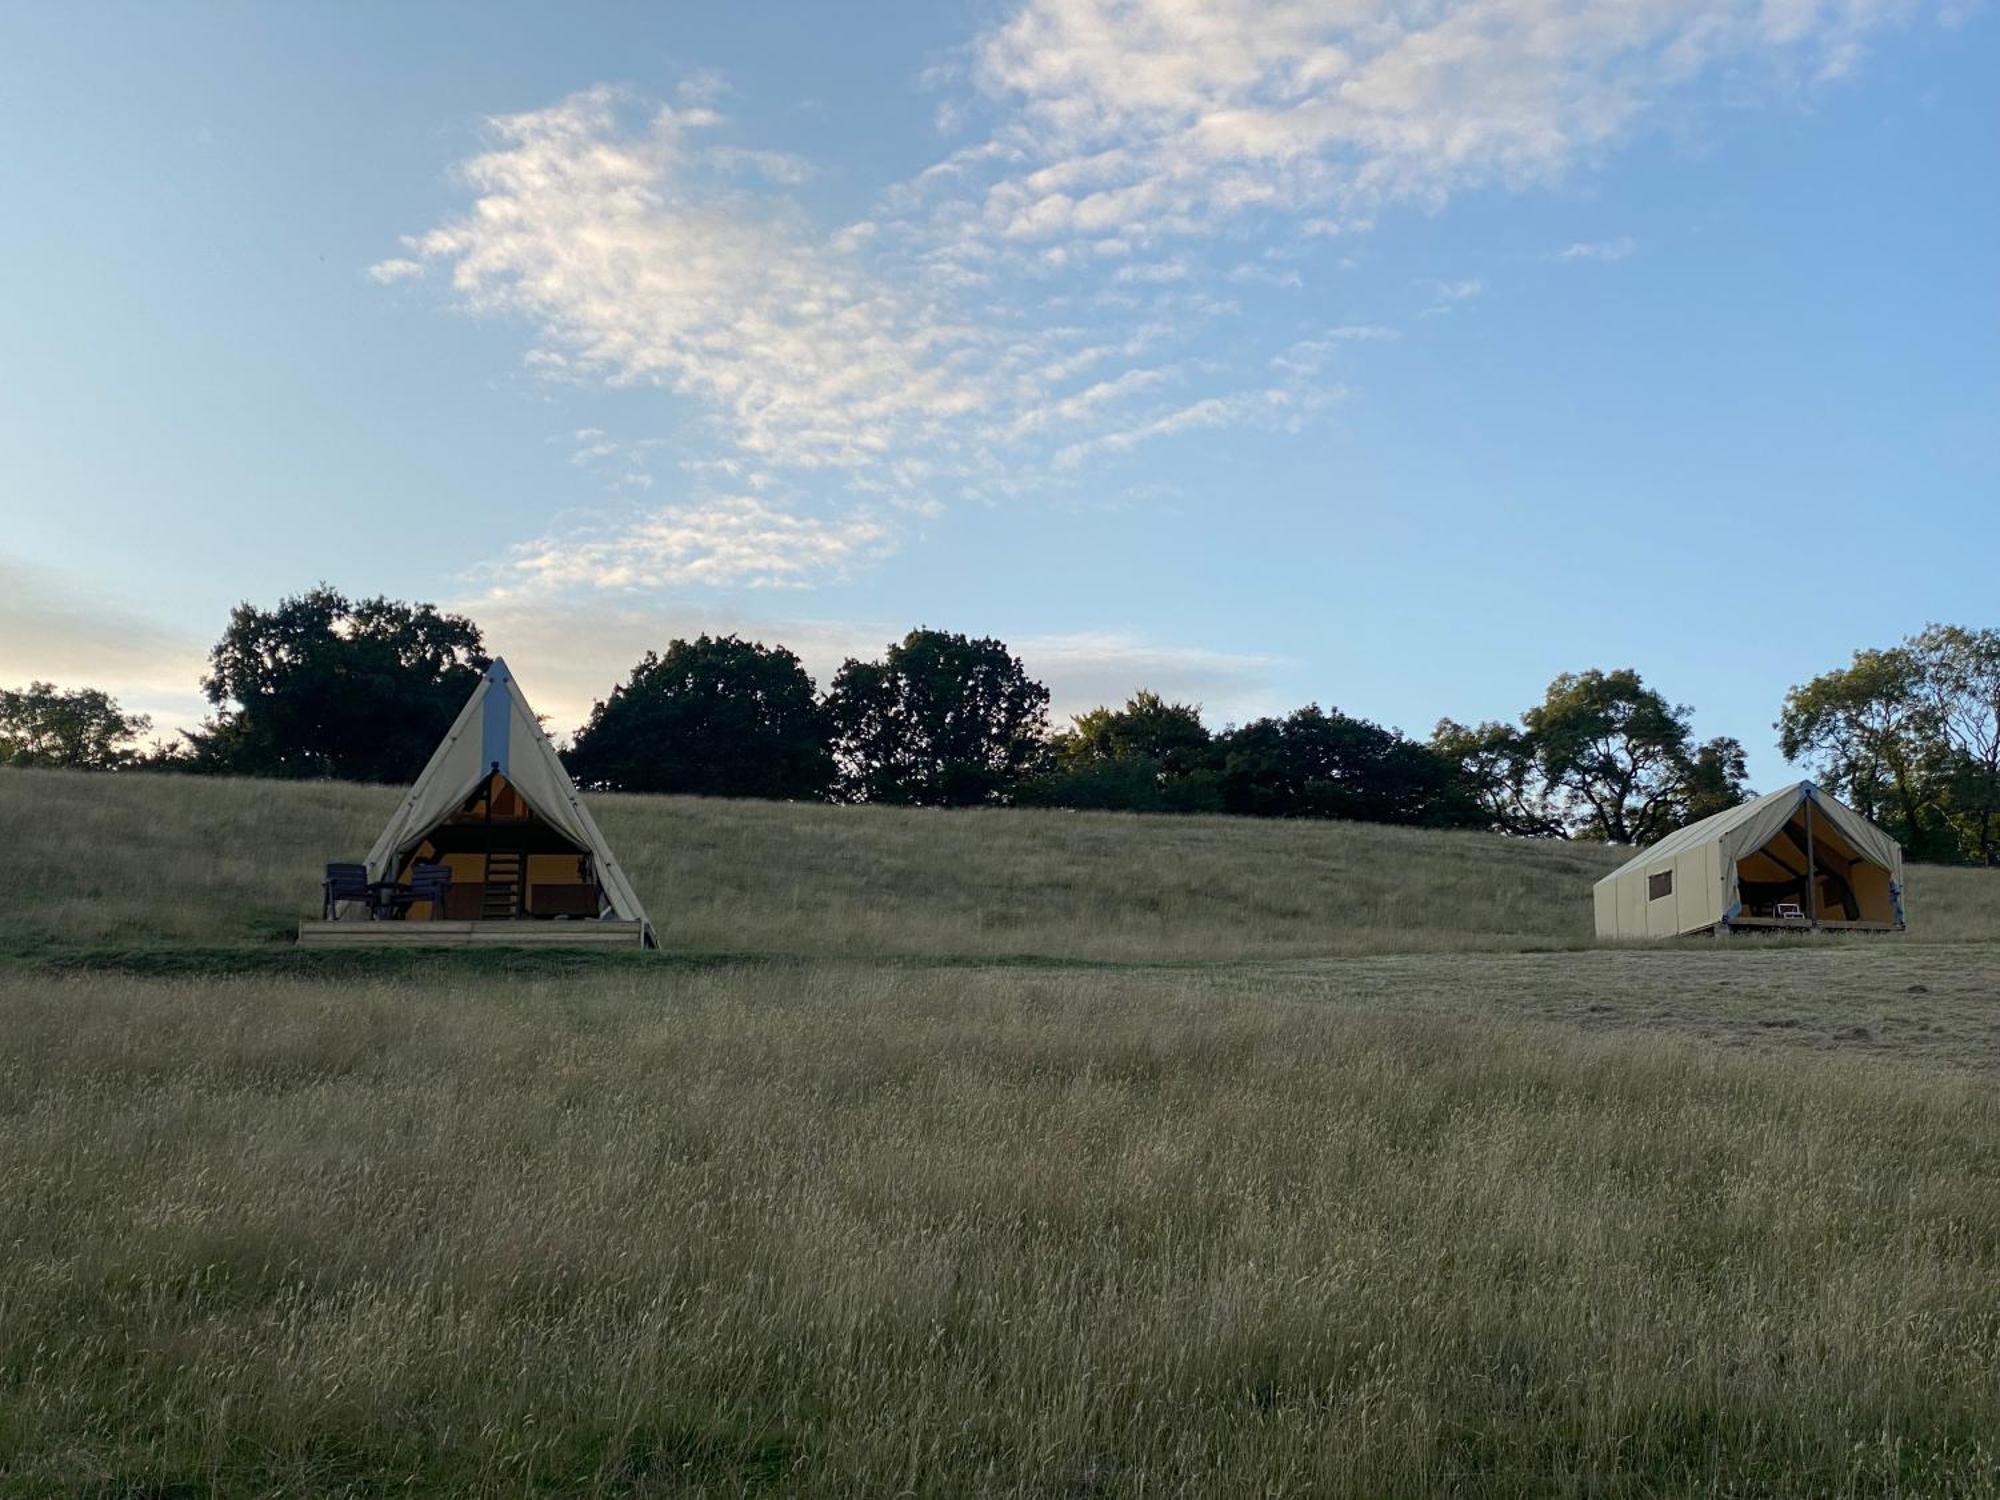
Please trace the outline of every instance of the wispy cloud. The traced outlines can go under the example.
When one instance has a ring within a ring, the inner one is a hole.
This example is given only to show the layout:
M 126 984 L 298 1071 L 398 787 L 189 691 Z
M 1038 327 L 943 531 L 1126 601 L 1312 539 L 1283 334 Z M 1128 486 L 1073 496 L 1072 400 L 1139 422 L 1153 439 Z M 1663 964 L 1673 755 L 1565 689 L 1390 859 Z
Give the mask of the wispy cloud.
M 1422 310 L 1420 316 L 1435 317 L 1449 313 L 1458 306 L 1483 295 L 1487 287 L 1483 278 L 1476 276 L 1452 281 L 1441 281 L 1429 283 L 1432 296 L 1431 304 Z
M 1553 259 L 1564 262 L 1588 261 L 1611 262 L 1626 259 L 1638 250 L 1638 242 L 1634 237 L 1625 236 L 1609 240 L 1590 242 L 1575 242 L 1554 254 Z
M 1850 65 L 1864 35 L 1896 14 L 1880 0 L 1772 4 L 1767 0 L 1694 0 L 1675 7 L 1595 0 L 1557 7 L 1546 0 L 1448 0 L 1442 4 L 1325 5 L 1322 0 L 1029 0 L 976 48 L 976 79 L 1006 111 L 999 133 L 1010 168 L 991 184 L 980 209 L 991 228 L 1017 240 L 1112 234 L 1175 236 L 1204 233 L 1249 213 L 1309 214 L 1320 229 L 1365 224 L 1394 201 L 1437 203 L 1466 187 L 1546 183 L 1630 133 L 1653 108 L 1707 71 L 1740 61 L 1827 75 Z
M 721 120 L 708 105 L 644 105 L 596 88 L 549 109 L 490 121 L 494 147 L 459 168 L 474 197 L 469 210 L 408 241 L 425 264 L 444 268 L 457 300 L 474 311 L 525 318 L 537 335 L 528 363 L 539 376 L 566 382 L 661 386 L 709 414 L 718 450 L 695 461 L 790 474 L 784 501 L 760 492 L 754 523 L 768 553 L 737 545 L 750 518 L 741 494 L 701 484 L 657 513 L 662 525 L 626 527 L 583 550 L 527 548 L 544 579 L 730 587 L 806 583 L 889 549 L 894 537 L 855 496 L 919 515 L 936 510 L 940 485 L 959 495 L 1021 485 L 1075 466 L 1083 455 L 1222 422 L 1259 404 L 1247 398 L 1168 402 L 1166 390 L 1187 368 L 1167 346 L 1197 336 L 1204 322 L 1234 314 L 1235 303 L 1177 287 L 1195 272 L 1177 260 L 1137 262 L 1098 246 L 1076 291 L 1059 300 L 1028 288 L 996 292 L 962 269 L 974 250 L 949 238 L 930 211 L 818 233 L 782 194 L 750 195 L 728 182 L 752 157 L 710 140 Z M 594 429 L 576 433 L 570 462 L 626 489 L 652 483 L 630 446 Z M 1133 287 L 1117 300 L 1089 296 L 1092 276 L 1100 288 Z
M 491 598 L 542 597 L 572 589 L 646 591 L 681 585 L 740 588 L 799 587 L 840 576 L 860 561 L 888 549 L 894 533 L 884 521 L 862 514 L 825 518 L 792 513 L 755 496 L 731 496 L 696 503 L 666 505 L 603 524 L 575 523 L 512 548 L 505 560 L 488 569 Z
M 1277 385 L 1260 390 L 1205 398 L 1173 409 L 1133 425 L 1104 432 L 1095 437 L 1066 446 L 1055 455 L 1057 464 L 1072 469 L 1095 457 L 1106 454 L 1123 453 L 1154 440 L 1197 429 L 1218 427 L 1276 415 L 1295 404 L 1295 393 Z M 1325 399 L 1337 399 L 1342 392 L 1335 388 L 1321 393 Z
M 707 161 L 721 171 L 754 175 L 779 186 L 797 186 L 809 181 L 814 174 L 814 167 L 805 159 L 793 153 L 722 146 L 710 148 L 707 154 Z
M 732 139 L 724 78 L 696 73 L 664 104 L 598 86 L 539 110 L 489 120 L 490 147 L 459 165 L 469 204 L 368 270 L 386 284 L 435 271 L 460 306 L 532 328 L 526 368 L 547 381 L 659 388 L 706 419 L 710 443 L 689 461 L 754 469 L 760 485 L 722 484 L 723 469 L 684 468 L 690 487 L 652 517 L 601 537 L 585 563 L 546 565 L 543 578 L 640 586 L 801 584 L 859 566 L 896 543 L 880 517 L 1075 485 L 1084 465 L 1234 426 L 1297 427 L 1348 389 L 1327 376 L 1341 334 L 1260 333 L 1240 314 L 1312 281 L 1300 258 L 1362 233 L 1402 203 L 1435 208 L 1466 189 L 1532 189 L 1596 161 L 1702 79 L 1725 73 L 1740 97 L 1761 77 L 1787 89 L 1852 67 L 1870 31 L 1900 14 L 1885 0 L 1691 0 L 1675 7 L 1615 0 L 1366 0 L 1024 0 L 929 75 L 941 127 L 961 142 L 940 162 L 882 190 L 866 218 L 823 227 L 790 194 L 815 164 Z M 1436 319 L 1486 290 L 1478 277 L 1432 284 L 1418 317 Z M 643 488 L 652 473 L 604 454 L 578 460 L 614 487 Z M 1616 261 L 1637 247 L 1629 238 L 1571 245 L 1555 259 Z M 1348 328 L 1381 329 L 1375 311 L 1355 308 Z M 1228 341 L 1207 334 L 1238 319 Z
M 1275 371 L 1294 377 L 1313 377 L 1326 366 L 1344 344 L 1386 341 L 1401 337 L 1399 330 L 1383 325 L 1362 324 L 1335 326 L 1312 338 L 1297 341 L 1270 359 L 1270 367 Z
M 948 356 L 971 336 L 922 300 L 883 282 L 774 201 L 757 205 L 715 183 L 716 156 L 699 138 L 716 120 L 707 108 L 655 107 L 640 134 L 622 131 L 616 91 L 596 88 L 549 109 L 491 121 L 498 147 L 463 164 L 462 175 L 477 196 L 472 211 L 420 237 L 420 253 L 449 267 L 455 292 L 474 310 L 525 315 L 566 369 L 625 384 L 652 383 L 695 398 L 717 415 L 735 447 L 797 467 L 853 466 L 930 436 L 932 426 L 984 404 L 976 380 L 963 376 Z
M 388 285 L 398 281 L 419 277 L 424 274 L 424 266 L 418 261 L 406 258 L 389 258 L 367 267 L 367 274 L 378 284 Z
M 1054 424 L 1073 424 L 1096 418 L 1107 408 L 1127 400 L 1135 394 L 1151 390 L 1172 378 L 1173 371 L 1156 368 L 1133 368 L 1115 377 L 1096 382 L 1070 394 L 1023 410 L 1008 430 L 1008 437 L 1018 437 Z
M 1191 266 L 1184 259 L 1121 265 L 1114 274 L 1114 280 L 1123 283 L 1144 283 L 1159 284 L 1184 281 L 1191 275 Z
M 1284 289 L 1298 289 L 1305 283 L 1300 272 L 1289 267 L 1273 266 L 1257 262 L 1243 262 L 1229 270 L 1227 278 L 1232 283 L 1261 285 Z

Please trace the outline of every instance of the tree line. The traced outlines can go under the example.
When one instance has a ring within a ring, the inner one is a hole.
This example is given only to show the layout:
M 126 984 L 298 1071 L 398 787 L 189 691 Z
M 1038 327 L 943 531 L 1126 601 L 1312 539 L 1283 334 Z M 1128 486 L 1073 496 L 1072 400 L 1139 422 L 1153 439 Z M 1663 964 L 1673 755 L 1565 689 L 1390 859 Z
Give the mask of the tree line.
M 993 805 L 1342 819 L 1642 845 L 1751 796 L 1740 741 L 1695 738 L 1690 708 L 1669 702 L 1631 669 L 1561 674 L 1514 723 L 1440 721 L 1426 740 L 1315 704 L 1211 731 L 1196 706 L 1143 690 L 1051 728 L 1048 691 L 1000 640 L 918 628 L 871 660 L 845 660 L 822 693 L 791 650 L 729 635 L 675 641 L 643 657 L 561 751 L 573 778 L 590 790 L 948 807 Z M 490 661 L 476 623 L 426 604 L 348 597 L 324 586 L 266 609 L 240 604 L 213 650 L 201 686 L 214 712 L 175 743 L 136 747 L 151 725 L 96 689 L 63 692 L 44 682 L 0 695 L 0 763 L 408 783 L 415 776 Z M 1862 812 L 1891 828 L 1916 858 L 2000 861 L 2000 633 L 1934 625 L 1892 649 L 1869 651 L 1789 692 L 1777 726 L 1781 750 Z

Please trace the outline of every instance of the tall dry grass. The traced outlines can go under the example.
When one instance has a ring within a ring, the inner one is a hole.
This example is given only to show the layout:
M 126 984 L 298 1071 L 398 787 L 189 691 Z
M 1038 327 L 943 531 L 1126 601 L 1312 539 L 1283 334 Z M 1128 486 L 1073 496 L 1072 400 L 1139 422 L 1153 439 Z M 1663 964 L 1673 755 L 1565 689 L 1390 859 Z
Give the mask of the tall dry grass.
M 712 973 L 626 969 L 585 982 L 392 984 L 0 978 L 0 1492 L 15 1495 L 523 1494 L 1308 1495 L 1988 1495 L 2000 1472 L 2000 1098 L 1980 1079 L 1813 1057 L 1734 1055 L 1671 1037 L 1593 1037 L 1557 1026 L 1265 984 L 1218 995 L 1212 975 L 747 965 Z
M 944 812 L 786 805 L 677 798 L 605 797 L 591 803 L 669 945 L 699 950 L 849 957 L 1022 955 L 1095 960 L 1204 960 L 1587 946 L 1592 940 L 1590 885 L 1621 858 L 1608 849 L 1361 825 L 1048 812 Z M 0 938 L 24 943 L 221 943 L 283 937 L 316 906 L 322 864 L 365 852 L 399 794 L 346 785 L 0 771 L 0 821 L 8 851 L 0 868 Z M 2000 880 L 1991 872 L 1917 867 L 1910 872 L 1911 937 L 1921 941 L 1991 940 L 2000 930 Z

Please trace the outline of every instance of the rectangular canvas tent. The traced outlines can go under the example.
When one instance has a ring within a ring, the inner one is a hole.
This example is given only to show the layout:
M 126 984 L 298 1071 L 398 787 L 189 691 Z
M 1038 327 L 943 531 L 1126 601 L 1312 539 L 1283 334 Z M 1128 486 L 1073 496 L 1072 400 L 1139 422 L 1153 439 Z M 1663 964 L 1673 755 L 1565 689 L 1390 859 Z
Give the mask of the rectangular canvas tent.
M 408 882 L 416 864 L 444 864 L 452 874 L 442 911 L 419 901 L 397 921 L 372 920 L 365 902 L 345 902 L 334 921 L 301 924 L 302 943 L 464 942 L 545 943 L 624 941 L 656 946 L 651 921 L 625 873 L 590 815 L 504 661 L 494 661 L 371 849 L 366 860 L 368 880 Z
M 1596 931 L 1601 938 L 1661 937 L 1738 928 L 1774 928 L 1900 931 L 1904 926 L 1902 849 L 1890 835 L 1809 782 L 1801 782 L 1685 827 L 1636 855 L 1593 887 Z

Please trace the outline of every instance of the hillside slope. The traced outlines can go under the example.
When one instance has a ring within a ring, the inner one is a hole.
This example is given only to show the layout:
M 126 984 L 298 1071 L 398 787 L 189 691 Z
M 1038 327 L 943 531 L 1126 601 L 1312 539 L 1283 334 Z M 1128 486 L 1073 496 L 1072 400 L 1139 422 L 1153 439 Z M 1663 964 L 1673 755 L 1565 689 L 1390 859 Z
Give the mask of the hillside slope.
M 1016 956 L 1092 960 L 1221 960 L 1331 955 L 1515 950 L 1591 943 L 1590 884 L 1622 857 L 1604 848 L 1361 825 L 1024 811 L 938 812 L 645 797 L 601 797 L 591 803 L 670 947 L 687 950 L 848 957 Z M 282 941 L 316 905 L 322 864 L 365 851 L 400 793 L 394 789 L 336 784 L 0 771 L 0 816 L 11 872 L 0 884 L 0 942 L 13 949 L 49 945 Z M 1985 940 L 2000 930 L 2000 879 L 1983 872 L 1917 867 L 1909 875 L 1913 940 Z

